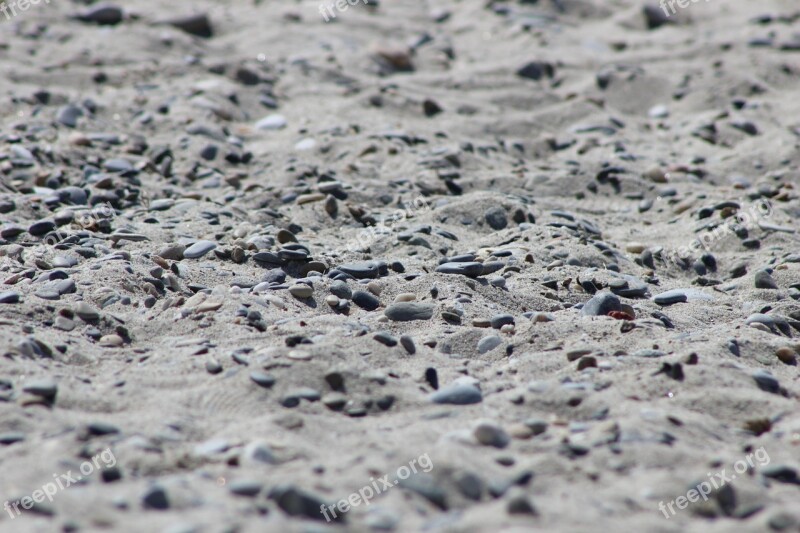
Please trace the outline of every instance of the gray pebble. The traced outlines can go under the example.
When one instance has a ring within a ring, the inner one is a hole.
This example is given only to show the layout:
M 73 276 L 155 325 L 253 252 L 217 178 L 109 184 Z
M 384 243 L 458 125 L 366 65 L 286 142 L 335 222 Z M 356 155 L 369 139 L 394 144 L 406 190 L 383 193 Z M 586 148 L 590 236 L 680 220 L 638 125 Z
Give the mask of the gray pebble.
M 479 262 L 450 262 L 439 265 L 436 269 L 436 272 L 440 273 L 462 275 L 469 277 L 477 277 L 483 274 L 483 264 Z
M 618 297 L 611 293 L 607 292 L 602 292 L 597 294 L 588 301 L 581 310 L 581 314 L 584 316 L 604 316 L 613 311 L 622 311 L 622 306 Z
M 387 346 L 392 347 L 396 346 L 398 344 L 398 340 L 393 336 L 387 332 L 377 332 L 373 337 L 373 339 Z
M 499 329 L 503 326 L 509 324 L 514 324 L 515 322 L 513 315 L 507 314 L 498 314 L 491 317 L 490 321 L 491 327 L 495 329 Z
M 407 335 L 400 336 L 400 342 L 401 344 L 408 354 L 413 355 L 416 353 L 416 348 L 414 343 L 413 338 Z
M 433 403 L 442 404 L 465 405 L 479 403 L 482 401 L 482 392 L 476 387 L 471 385 L 461 384 L 456 384 L 439 390 L 431 394 L 430 398 Z
M 487 210 L 484 215 L 486 221 L 492 229 L 499 231 L 507 227 L 508 223 L 506 212 L 502 207 L 494 207 Z
M 353 293 L 352 297 L 352 301 L 357 305 L 363 309 L 368 311 L 372 311 L 378 308 L 380 304 L 379 299 L 370 293 L 365 291 L 358 290 Z
M 15 291 L 6 291 L 1 293 L 0 294 L 0 303 L 5 304 L 9 304 L 18 303 L 20 300 L 20 294 Z
M 413 302 L 399 302 L 391 305 L 386 309 L 384 313 L 390 320 L 399 322 L 419 320 L 429 320 L 433 317 L 434 308 L 434 304 Z
M 492 350 L 501 344 L 502 344 L 502 339 L 498 336 L 493 335 L 482 338 L 478 343 L 478 350 L 480 354 L 484 354 Z
M 765 289 L 776 290 L 779 288 L 777 284 L 770 274 L 766 271 L 762 270 L 755 273 L 754 278 L 755 287 L 759 289 Z
M 753 372 L 752 376 L 759 388 L 764 391 L 776 394 L 780 391 L 780 386 L 778 380 L 773 375 L 766 371 L 760 369 Z
M 671 305 L 677 303 L 686 302 L 688 299 L 688 297 L 684 290 L 680 289 L 675 289 L 673 290 L 667 291 L 653 297 L 653 301 L 658 304 L 664 306 Z
M 205 240 L 201 240 L 196 242 L 187 248 L 183 252 L 183 257 L 192 259 L 199 258 L 203 256 L 212 250 L 216 248 L 216 243 L 209 241 Z

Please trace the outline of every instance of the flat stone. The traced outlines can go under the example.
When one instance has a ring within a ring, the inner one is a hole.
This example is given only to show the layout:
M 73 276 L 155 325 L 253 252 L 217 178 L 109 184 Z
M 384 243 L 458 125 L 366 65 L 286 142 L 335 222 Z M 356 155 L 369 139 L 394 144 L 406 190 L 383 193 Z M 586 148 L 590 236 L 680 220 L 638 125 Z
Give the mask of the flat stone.
M 759 369 L 752 373 L 752 376 L 759 388 L 764 391 L 776 394 L 780 391 L 780 386 L 778 380 L 773 375 L 766 371 Z
M 429 303 L 407 302 L 399 302 L 391 305 L 385 310 L 384 314 L 391 320 L 401 322 L 419 320 L 430 320 L 434 312 L 434 305 Z
M 199 258 L 203 256 L 217 247 L 216 243 L 209 241 L 205 240 L 201 240 L 196 242 L 187 248 L 183 252 L 183 257 L 193 259 Z
M 357 279 L 374 279 L 380 277 L 383 271 L 388 270 L 386 266 L 376 261 L 364 261 L 366 262 L 346 263 L 338 266 L 337 269 Z
M 482 393 L 476 386 L 464 384 L 455 384 L 437 391 L 431 394 L 430 398 L 433 403 L 440 404 L 465 405 L 480 403 L 482 400 Z
M 23 387 L 23 391 L 46 399 L 46 400 L 50 401 L 54 400 L 57 394 L 58 388 L 57 384 L 53 381 L 48 379 L 44 379 L 40 380 L 36 380 L 26 383 Z
M 684 290 L 680 289 L 674 289 L 659 294 L 653 297 L 653 301 L 658 304 L 666 306 L 678 303 L 686 302 L 688 298 Z
M 258 371 L 250 372 L 250 378 L 253 382 L 262 387 L 267 388 L 271 388 L 276 382 L 275 378 L 263 372 Z
M 482 338 L 479 342 L 477 346 L 480 354 L 484 354 L 492 350 L 498 346 L 502 344 L 502 339 L 498 336 L 493 335 Z
M 82 301 L 75 304 L 72 309 L 75 314 L 83 320 L 89 322 L 98 320 L 100 315 L 98 310 L 93 307 L 85 302 Z
M 12 304 L 20 302 L 20 294 L 15 291 L 5 291 L 0 294 L 0 303 L 5 304 Z
M 498 314 L 491 317 L 490 322 L 491 327 L 495 329 L 499 329 L 506 325 L 511 325 L 515 324 L 515 320 L 513 315 L 507 314 Z
M 235 480 L 230 483 L 228 487 L 231 493 L 235 495 L 249 497 L 254 497 L 260 493 L 263 488 L 263 483 L 255 480 Z
M 660 350 L 650 349 L 644 349 L 634 352 L 632 355 L 636 357 L 652 358 L 656 358 L 661 357 L 666 355 L 666 352 Z
M 479 262 L 450 262 L 439 265 L 436 269 L 436 272 L 440 273 L 462 275 L 469 277 L 477 277 L 483 274 L 483 264 Z
M 56 228 L 55 222 L 51 220 L 40 220 L 30 225 L 27 230 L 30 235 L 35 236 L 42 236 L 52 231 Z
M 265 117 L 260 120 L 256 123 L 256 128 L 260 130 L 271 131 L 283 129 L 287 126 L 287 120 L 281 115 L 277 114 L 273 114 Z
M 312 297 L 314 292 L 312 287 L 303 283 L 302 283 L 291 286 L 288 291 L 295 297 L 301 299 L 306 299 Z

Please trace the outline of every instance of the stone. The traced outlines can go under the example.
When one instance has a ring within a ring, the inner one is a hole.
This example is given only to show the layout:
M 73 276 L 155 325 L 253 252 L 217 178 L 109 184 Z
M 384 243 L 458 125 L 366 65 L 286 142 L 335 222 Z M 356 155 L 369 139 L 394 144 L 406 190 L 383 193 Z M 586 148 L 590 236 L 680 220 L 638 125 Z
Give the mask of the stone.
M 357 279 L 374 279 L 379 277 L 387 272 L 388 268 L 386 265 L 376 261 L 364 261 L 366 262 L 350 263 L 346 263 L 337 267 L 337 269 Z
M 285 128 L 287 125 L 287 120 L 281 115 L 277 114 L 273 114 L 265 117 L 260 120 L 256 123 L 256 128 L 260 130 L 271 131 L 279 130 Z
M 511 440 L 509 435 L 500 426 L 490 422 L 483 421 L 478 423 L 473 429 L 473 435 L 479 443 L 485 446 L 490 446 L 498 448 L 505 448 Z
M 482 338 L 478 343 L 478 350 L 480 354 L 484 354 L 490 351 L 499 346 L 503 342 L 500 337 L 495 335 L 491 335 Z
M 430 398 L 433 403 L 441 404 L 464 405 L 479 403 L 482 401 L 482 394 L 479 388 L 475 386 L 466 384 L 455 384 L 445 388 L 441 389 L 431 394 Z
M 661 293 L 653 297 L 653 301 L 658 304 L 664 306 L 673 305 L 671 304 L 686 302 L 689 298 L 683 289 L 675 289 Z
M 142 497 L 142 505 L 145 509 L 158 510 L 167 510 L 170 506 L 169 499 L 166 490 L 162 487 L 158 485 L 150 486 Z
M 501 230 L 507 227 L 508 223 L 506 211 L 500 207 L 494 207 L 489 209 L 484 213 L 484 217 L 488 225 L 493 229 L 497 231 Z
M 205 240 L 201 240 L 196 242 L 187 248 L 183 252 L 183 257 L 191 259 L 199 258 L 203 256 L 217 247 L 216 243 L 209 241 Z
M 303 283 L 302 283 L 291 286 L 288 291 L 295 297 L 301 299 L 306 299 L 312 297 L 314 292 L 312 287 Z
M 0 304 L 12 304 L 20 302 L 20 294 L 15 291 L 5 291 L 0 293 Z
M 776 290 L 779 288 L 777 284 L 770 274 L 766 271 L 762 270 L 755 273 L 754 278 L 754 283 L 756 288 L 761 289 Z
M 386 308 L 384 313 L 386 317 L 393 321 L 402 322 L 420 320 L 430 320 L 434 312 L 434 305 L 428 303 L 406 302 L 401 302 L 392 304 Z
M 479 262 L 448 262 L 440 265 L 434 270 L 439 273 L 463 275 L 469 277 L 477 277 L 483 274 L 483 264 Z
M 375 296 L 370 293 L 365 291 L 358 290 L 353 293 L 352 298 L 353 303 L 364 309 L 368 311 L 372 311 L 376 309 L 380 306 L 380 302 Z
M 495 329 L 501 329 L 503 326 L 515 324 L 515 320 L 513 316 L 509 314 L 498 314 L 491 317 L 490 322 L 491 327 Z
M 387 332 L 379 332 L 373 335 L 373 339 L 389 347 L 393 347 L 398 344 L 398 340 L 389 333 Z
M 584 306 L 581 311 L 582 316 L 604 316 L 613 311 L 622 311 L 622 304 L 617 296 L 608 292 L 600 292 L 591 298 Z

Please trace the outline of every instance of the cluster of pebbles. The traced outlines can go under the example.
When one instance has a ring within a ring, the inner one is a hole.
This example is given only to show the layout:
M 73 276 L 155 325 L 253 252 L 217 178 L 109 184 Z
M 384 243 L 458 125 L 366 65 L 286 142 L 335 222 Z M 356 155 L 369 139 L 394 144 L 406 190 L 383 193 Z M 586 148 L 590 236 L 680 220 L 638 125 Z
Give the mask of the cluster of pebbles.
M 3 100 L 0 160 L 0 501 L 16 501 L 107 448 L 117 461 L 22 513 L 0 513 L 0 529 L 11 531 L 355 531 L 706 530 L 798 531 L 800 296 L 800 104 L 797 100 L 800 16 L 779 1 L 696 3 L 670 18 L 656 5 L 630 0 L 435 2 L 369 0 L 324 23 L 314 2 L 137 2 L 124 4 L 42 3 L 14 19 L 0 35 Z M 686 510 L 665 518 L 658 507 L 761 447 L 770 458 Z M 320 506 L 335 504 L 387 474 L 393 487 L 327 522 Z M 397 480 L 398 468 L 427 453 L 433 468 Z M 760 218 L 730 224 L 755 205 L 769 205 Z

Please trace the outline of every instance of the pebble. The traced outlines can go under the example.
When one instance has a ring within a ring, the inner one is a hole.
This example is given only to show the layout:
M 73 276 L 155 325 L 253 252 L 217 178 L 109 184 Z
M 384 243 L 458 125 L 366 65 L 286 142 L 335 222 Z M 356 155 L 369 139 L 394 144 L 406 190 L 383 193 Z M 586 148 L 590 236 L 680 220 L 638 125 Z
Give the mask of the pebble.
M 332 282 L 329 289 L 332 294 L 343 300 L 351 300 L 353 295 L 352 291 L 346 282 L 338 280 L 333 282 Z
M 306 299 L 312 297 L 314 292 L 312 287 L 308 285 L 302 283 L 294 285 L 289 288 L 289 292 L 295 297 L 301 299 Z
M 605 292 L 601 292 L 592 297 L 584 306 L 581 311 L 582 316 L 604 316 L 613 311 L 622 311 L 622 305 L 618 297 L 611 293 Z
M 416 347 L 414 343 L 413 338 L 407 335 L 400 336 L 400 342 L 403 347 L 409 355 L 414 355 L 416 352 Z
M 412 302 L 400 302 L 392 304 L 386 308 L 384 314 L 391 320 L 401 322 L 419 320 L 429 320 L 433 317 L 434 308 L 433 304 Z
M 398 344 L 398 340 L 389 333 L 384 331 L 385 332 L 379 332 L 373 335 L 373 339 L 389 347 L 393 347 Z
M 164 510 L 169 508 L 170 504 L 167 492 L 164 488 L 159 485 L 153 485 L 147 489 L 142 497 L 142 505 L 145 509 Z
M 260 130 L 271 131 L 279 130 L 285 128 L 287 125 L 287 120 L 281 115 L 277 114 L 273 114 L 265 117 L 260 120 L 256 123 L 256 128 Z
M 769 272 L 762 270 L 755 273 L 754 280 L 755 288 L 762 289 L 776 290 L 779 288 L 776 282 L 772 277 Z
M 507 283 L 506 278 L 502 277 L 496 277 L 489 280 L 490 285 L 491 285 L 498 288 L 505 288 Z
M 216 243 L 209 241 L 205 240 L 201 240 L 196 242 L 187 248 L 183 252 L 183 257 L 191 259 L 199 258 L 203 256 L 217 247 Z
M 477 346 L 480 354 L 484 354 L 490 351 L 499 346 L 503 342 L 501 337 L 494 335 L 484 337 L 479 341 Z
M 271 388 L 276 382 L 275 378 L 265 373 L 258 371 L 254 371 L 250 373 L 250 378 L 253 382 L 262 387 L 267 388 Z
M 507 432 L 500 426 L 491 422 L 483 421 L 475 425 L 473 429 L 473 435 L 479 443 L 485 446 L 490 446 L 498 448 L 505 448 L 509 443 L 511 439 Z
M 23 386 L 22 391 L 42 398 L 52 403 L 55 399 L 58 391 L 58 385 L 53 381 L 49 379 L 42 379 L 28 382 Z
M 385 264 L 374 261 L 365 261 L 367 262 L 351 263 L 346 263 L 337 267 L 338 270 L 347 274 L 357 279 L 372 279 L 377 278 L 386 273 L 387 268 Z
M 6 291 L 1 293 L 0 294 L 0 303 L 5 304 L 12 304 L 20 302 L 20 294 L 15 291 Z
M 98 342 L 99 345 L 105 347 L 116 347 L 120 346 L 124 344 L 124 340 L 119 335 L 113 334 L 109 334 L 101 337 Z
M 442 404 L 465 405 L 480 403 L 482 400 L 482 394 L 480 389 L 473 385 L 461 384 L 455 384 L 439 390 L 431 394 L 430 398 L 433 403 Z
M 72 309 L 75 314 L 83 320 L 87 322 L 92 322 L 98 320 L 100 316 L 99 311 L 90 305 L 85 302 L 81 301 L 72 306 Z
M 366 291 L 356 290 L 352 295 L 352 301 L 357 305 L 363 309 L 370 311 L 377 309 L 380 305 L 378 298 Z
M 440 265 L 434 270 L 439 273 L 461 275 L 469 277 L 477 277 L 483 274 L 483 264 L 479 262 L 449 262 Z
M 499 329 L 506 325 L 513 325 L 515 322 L 513 315 L 507 314 L 498 314 L 491 317 L 490 322 L 491 327 L 495 329 Z
M 767 371 L 759 369 L 752 373 L 752 376 L 758 386 L 761 390 L 775 394 L 780 393 L 780 385 L 777 379 Z
M 235 495 L 249 497 L 255 497 L 260 493 L 264 486 L 262 482 L 254 480 L 236 480 L 231 482 L 228 486 L 230 492 Z
M 666 306 L 671 305 L 677 303 L 686 302 L 688 299 L 687 295 L 684 290 L 680 289 L 675 289 L 673 290 L 667 291 L 653 297 L 654 302 L 660 305 Z
M 794 349 L 790 347 L 781 347 L 776 351 L 776 355 L 779 360 L 785 364 L 793 366 L 797 365 L 797 355 Z
M 493 229 L 497 231 L 501 230 L 507 227 L 508 223 L 506 211 L 500 207 L 494 207 L 489 209 L 484 213 L 484 217 L 488 225 Z

